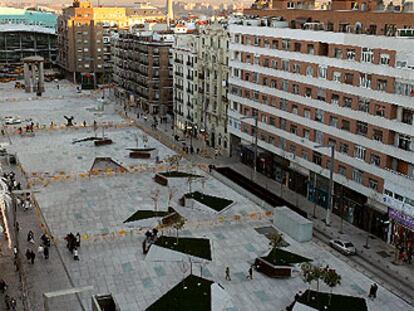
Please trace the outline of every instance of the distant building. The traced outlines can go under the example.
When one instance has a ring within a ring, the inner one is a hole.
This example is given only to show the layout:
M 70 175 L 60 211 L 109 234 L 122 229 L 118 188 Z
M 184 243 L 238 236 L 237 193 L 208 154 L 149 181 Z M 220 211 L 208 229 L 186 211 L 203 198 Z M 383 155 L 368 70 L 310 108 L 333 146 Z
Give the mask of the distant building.
M 119 30 L 127 30 L 137 24 L 143 24 L 146 20 L 163 19 L 164 17 L 157 9 L 144 3 L 140 3 L 136 8 L 114 7 L 93 7 L 89 1 L 74 1 L 72 6 L 63 10 L 63 15 L 59 17 L 58 27 L 59 39 L 59 64 L 69 77 L 87 87 L 94 87 L 96 83 L 105 83 L 111 81 L 112 77 L 111 36 Z
M 168 113 L 172 113 L 173 103 L 173 82 L 172 53 L 171 49 L 173 44 L 174 38 L 171 34 L 161 34 L 153 32 L 132 33 L 125 31 L 114 37 L 113 47 L 114 68 L 113 79 L 115 86 L 115 95 L 119 100 L 124 101 L 126 105 L 137 107 L 146 112 L 155 115 L 164 115 Z
M 23 63 L 23 58 L 31 56 L 40 56 L 44 58 L 46 68 L 56 61 L 57 53 L 57 37 L 56 33 L 57 15 L 50 13 L 24 10 L 5 7 L 0 7 L 0 64 L 4 64 L 16 66 L 21 66 Z

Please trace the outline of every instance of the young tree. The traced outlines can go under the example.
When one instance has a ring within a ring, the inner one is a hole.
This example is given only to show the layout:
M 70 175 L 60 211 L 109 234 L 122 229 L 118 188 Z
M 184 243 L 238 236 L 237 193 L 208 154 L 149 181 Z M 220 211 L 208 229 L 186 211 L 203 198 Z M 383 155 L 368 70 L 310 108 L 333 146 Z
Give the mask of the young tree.
M 177 189 L 174 187 L 168 186 L 169 190 L 168 195 L 168 207 L 170 207 L 171 203 L 172 200 Z
M 183 227 L 185 223 L 185 219 L 182 217 L 180 217 L 173 225 L 174 229 L 176 229 L 176 243 L 178 246 L 179 229 L 180 231 Z
M 154 210 L 157 211 L 158 211 L 158 203 L 160 192 L 160 190 L 158 189 L 151 191 L 151 198 L 154 202 Z
M 272 250 L 274 248 L 278 248 L 283 247 L 284 243 L 283 236 L 283 234 L 279 233 L 273 233 L 269 235 L 270 245 L 272 246 Z
M 328 305 L 330 305 L 331 301 L 333 288 L 340 284 L 341 284 L 341 277 L 335 270 L 331 269 L 328 269 L 324 271 L 323 275 L 323 279 L 324 283 L 330 287 L 330 292 Z

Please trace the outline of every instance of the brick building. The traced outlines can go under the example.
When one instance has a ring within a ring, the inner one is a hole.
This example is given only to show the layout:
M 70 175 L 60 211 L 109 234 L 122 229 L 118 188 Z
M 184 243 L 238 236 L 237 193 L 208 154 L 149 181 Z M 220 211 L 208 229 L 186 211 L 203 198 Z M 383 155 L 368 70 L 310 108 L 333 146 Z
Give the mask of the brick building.
M 251 142 L 257 131 L 259 151 L 256 165 L 257 170 L 283 183 L 290 188 L 323 206 L 328 206 L 328 198 L 330 163 L 330 144 L 335 147 L 334 178 L 334 202 L 333 211 L 355 225 L 371 232 L 384 240 L 397 242 L 406 236 L 413 239 L 414 223 L 414 59 L 412 52 L 414 45 L 414 13 L 381 11 L 370 2 L 332 0 L 330 10 L 294 9 L 310 5 L 302 2 L 273 0 L 272 9 L 252 9 L 245 11 L 246 16 L 259 16 L 232 20 L 229 29 L 231 37 L 229 130 L 232 148 L 240 151 L 243 162 L 253 165 L 254 154 Z M 255 128 L 254 117 L 258 117 L 258 129 Z M 249 119 L 241 119 L 245 116 L 254 116 Z M 316 147 L 324 144 L 327 148 Z

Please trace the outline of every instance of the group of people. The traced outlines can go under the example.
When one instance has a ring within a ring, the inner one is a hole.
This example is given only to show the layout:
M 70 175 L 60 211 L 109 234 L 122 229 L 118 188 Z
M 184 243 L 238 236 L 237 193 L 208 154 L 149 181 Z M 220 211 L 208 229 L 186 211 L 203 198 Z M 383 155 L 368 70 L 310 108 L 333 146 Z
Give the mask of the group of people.
M 378 287 L 379 286 L 375 283 L 371 285 L 369 292 L 368 298 L 373 299 L 375 299 L 377 295 Z
M 145 238 L 142 245 L 143 249 L 143 254 L 147 254 L 151 245 L 156 242 L 156 241 L 158 238 L 158 230 L 155 228 L 154 228 L 150 231 L 151 230 L 146 231 L 145 236 Z
M 66 246 L 71 253 L 73 254 L 73 258 L 75 261 L 79 261 L 79 253 L 78 248 L 80 248 L 81 242 L 81 237 L 79 231 L 75 236 L 71 231 L 70 233 L 66 235 L 65 239 L 67 243 Z
M 50 245 L 50 239 L 49 237 L 45 232 L 40 238 L 41 243 L 39 245 L 37 249 L 37 251 L 39 255 L 43 255 L 44 259 L 47 260 L 49 259 Z M 32 249 L 28 248 L 27 247 L 25 255 L 27 260 L 33 265 L 36 257 L 36 254 Z M 29 230 L 27 237 L 27 242 L 34 245 L 35 244 L 34 235 L 33 231 Z
M 4 298 L 5 303 L 7 310 L 15 310 L 16 306 L 17 303 L 15 298 L 14 297 L 10 297 L 7 293 Z M 0 292 L 3 294 L 7 292 L 8 286 L 6 282 L 2 279 L 0 279 Z
M 3 175 L 3 179 L 6 184 L 7 184 L 8 190 L 10 192 L 16 190 L 21 190 L 21 186 L 20 182 L 17 181 L 15 177 L 15 174 L 12 170 L 9 174 L 5 173 Z
M 253 278 L 253 271 L 254 263 L 252 266 L 251 264 L 247 272 L 246 279 L 248 279 L 252 280 Z M 225 270 L 225 280 L 230 281 L 231 281 L 230 268 L 227 266 Z

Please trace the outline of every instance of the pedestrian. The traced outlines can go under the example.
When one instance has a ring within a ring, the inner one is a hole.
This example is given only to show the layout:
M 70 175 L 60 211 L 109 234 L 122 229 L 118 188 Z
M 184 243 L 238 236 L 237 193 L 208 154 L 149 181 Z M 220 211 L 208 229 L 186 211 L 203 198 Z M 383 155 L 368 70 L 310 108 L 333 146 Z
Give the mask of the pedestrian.
M 373 299 L 374 297 L 374 284 L 371 284 L 369 291 L 369 293 L 368 298 Z
M 31 264 L 34 264 L 34 262 L 36 255 L 33 251 L 30 251 L 30 258 Z
M 30 261 L 31 256 L 31 252 L 30 249 L 27 249 L 25 253 L 25 258 L 26 256 L 27 261 Z
M 253 269 L 251 265 L 248 271 L 248 274 L 246 278 L 250 278 L 252 281 L 253 277 Z
M 14 257 L 17 258 L 18 254 L 18 250 L 16 244 L 13 249 Z
M 225 279 L 229 281 L 231 281 L 230 272 L 230 268 L 228 267 L 226 267 L 225 272 Z
M 0 279 L 0 291 L 3 293 L 6 291 L 8 286 L 7 286 L 6 282 L 2 279 Z
M 57 85 L 57 90 L 61 89 L 60 88 L 60 85 L 58 83 Z
M 49 258 L 49 247 L 45 246 L 44 248 L 43 255 L 44 253 L 44 257 L 47 261 Z
M 75 261 L 79 261 L 79 257 L 77 248 L 75 247 L 73 251 L 73 253 L 74 257 L 73 257 Z
M 34 233 L 30 230 L 28 233 L 27 237 L 27 241 L 31 243 L 34 243 Z
M 79 248 L 81 244 L 81 237 L 79 231 L 76 235 L 76 247 L 77 247 Z
M 377 296 L 378 286 L 375 282 L 373 285 L 373 298 L 375 299 Z
M 19 222 L 16 221 L 16 232 L 18 233 L 20 229 Z
M 39 244 L 38 249 L 37 251 L 39 255 L 42 254 L 44 254 L 44 248 L 41 244 L 40 246 Z
M 83 127 L 86 127 L 87 125 L 86 121 L 84 119 L 83 123 Z

